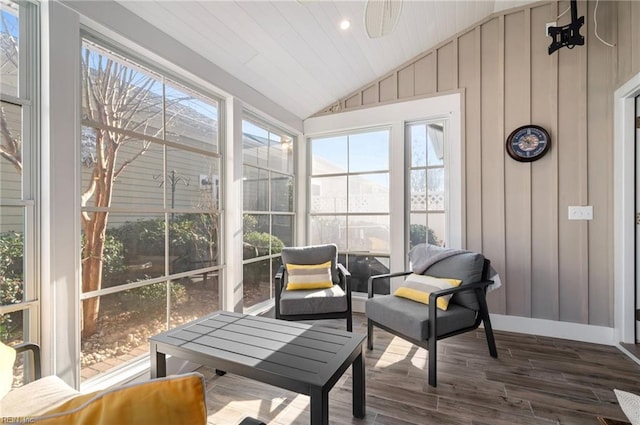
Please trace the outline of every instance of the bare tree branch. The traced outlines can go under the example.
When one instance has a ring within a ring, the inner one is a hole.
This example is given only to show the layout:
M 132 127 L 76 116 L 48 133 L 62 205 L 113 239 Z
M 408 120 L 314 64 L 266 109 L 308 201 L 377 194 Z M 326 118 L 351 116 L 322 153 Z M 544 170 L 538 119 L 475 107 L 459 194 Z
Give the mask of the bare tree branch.
M 12 135 L 6 120 L 6 114 L 3 106 L 0 110 L 0 134 L 1 138 L 0 145 L 0 156 L 8 160 L 16 169 L 20 174 L 22 170 L 21 145 L 20 140 Z
M 138 158 L 146 153 L 150 146 L 150 142 L 146 141 L 143 142 L 143 147 L 141 150 L 128 160 L 124 161 L 121 165 L 118 170 L 114 172 L 114 179 L 117 179 L 119 175 L 123 172 L 125 168 Z
M 7 39 L 8 43 L 2 45 L 3 51 L 8 61 L 17 69 L 18 65 L 17 60 L 19 52 L 19 46 L 17 41 L 15 37 L 10 33 L 9 28 L 9 24 L 6 18 L 5 14 L 1 14 L 2 18 L 2 25 L 7 31 L 3 32 L 4 36 Z

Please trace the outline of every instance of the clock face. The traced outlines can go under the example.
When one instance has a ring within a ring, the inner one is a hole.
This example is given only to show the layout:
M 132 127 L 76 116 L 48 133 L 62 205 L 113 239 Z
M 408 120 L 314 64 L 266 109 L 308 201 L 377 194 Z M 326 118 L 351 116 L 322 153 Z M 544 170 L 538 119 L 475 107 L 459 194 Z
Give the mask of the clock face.
M 527 125 L 518 128 L 511 133 L 507 139 L 506 144 L 507 151 L 512 158 L 518 161 L 525 162 L 533 161 L 543 156 L 548 150 L 550 146 L 550 137 L 546 130 L 539 126 L 531 125 Z

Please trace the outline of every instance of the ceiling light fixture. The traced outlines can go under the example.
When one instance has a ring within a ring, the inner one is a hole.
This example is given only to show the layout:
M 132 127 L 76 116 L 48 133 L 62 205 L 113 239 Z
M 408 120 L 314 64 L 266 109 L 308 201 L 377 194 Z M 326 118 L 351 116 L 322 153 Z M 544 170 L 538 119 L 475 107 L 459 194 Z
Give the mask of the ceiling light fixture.
M 345 31 L 350 28 L 351 24 L 349 19 L 343 19 L 340 23 L 340 29 L 344 31 Z

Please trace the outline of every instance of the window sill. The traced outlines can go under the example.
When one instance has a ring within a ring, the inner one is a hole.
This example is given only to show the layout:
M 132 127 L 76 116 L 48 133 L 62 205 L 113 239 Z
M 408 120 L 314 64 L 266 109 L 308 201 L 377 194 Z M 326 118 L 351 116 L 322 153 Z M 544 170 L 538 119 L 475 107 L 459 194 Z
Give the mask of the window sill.
M 148 379 L 149 375 L 150 364 L 148 355 L 145 355 L 105 373 L 97 375 L 81 383 L 80 387 L 80 391 L 84 393 L 97 391 L 112 387 L 126 384 L 131 382 Z

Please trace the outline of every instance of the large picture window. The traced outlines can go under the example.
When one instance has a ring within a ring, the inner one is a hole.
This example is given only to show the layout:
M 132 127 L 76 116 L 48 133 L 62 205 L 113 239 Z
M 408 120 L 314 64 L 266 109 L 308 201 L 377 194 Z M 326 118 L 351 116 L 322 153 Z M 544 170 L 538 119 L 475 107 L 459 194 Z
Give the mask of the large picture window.
M 38 176 L 38 154 L 37 123 L 38 99 L 36 95 L 37 67 L 35 60 L 38 50 L 37 38 L 38 30 L 38 7 L 30 2 L 17 2 L 10 0 L 0 0 L 0 230 L 0 340 L 6 344 L 12 345 L 25 341 L 38 342 L 39 295 L 38 291 L 37 226 L 36 212 L 39 198 L 36 183 Z M 20 385 L 23 375 L 23 358 L 16 360 L 15 384 Z
M 252 117 L 248 117 L 243 120 L 243 304 L 245 310 L 255 308 L 273 298 L 273 277 L 281 264 L 280 253 L 284 246 L 292 246 L 294 239 L 294 225 L 295 221 L 294 208 L 294 167 L 293 136 Z
M 368 276 L 389 272 L 390 247 L 390 168 L 389 164 L 390 128 L 381 128 L 336 135 L 318 137 L 310 139 L 311 168 L 310 175 L 310 244 L 335 243 L 338 247 L 340 260 L 352 274 L 352 290 L 358 292 L 366 292 Z M 389 293 L 388 284 L 378 286 L 377 292 Z
M 218 279 L 222 255 L 220 243 L 220 210 L 221 165 L 219 123 L 220 102 L 216 98 L 187 86 L 156 68 L 138 63 L 136 59 L 86 38 L 82 45 L 82 136 L 80 141 L 82 234 L 82 378 L 86 379 L 138 356 L 148 354 L 147 337 L 218 309 Z

